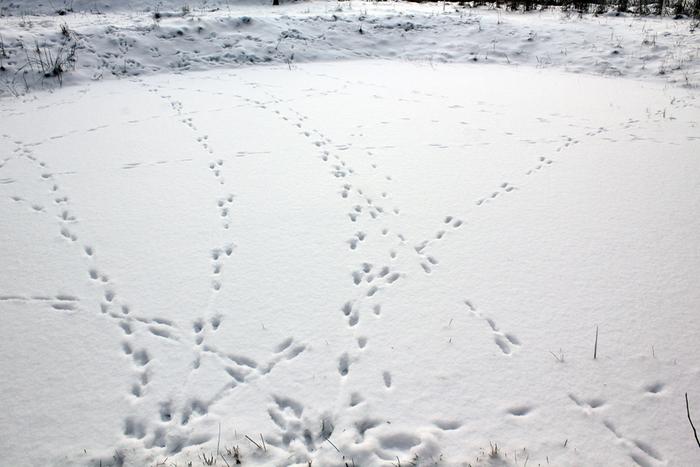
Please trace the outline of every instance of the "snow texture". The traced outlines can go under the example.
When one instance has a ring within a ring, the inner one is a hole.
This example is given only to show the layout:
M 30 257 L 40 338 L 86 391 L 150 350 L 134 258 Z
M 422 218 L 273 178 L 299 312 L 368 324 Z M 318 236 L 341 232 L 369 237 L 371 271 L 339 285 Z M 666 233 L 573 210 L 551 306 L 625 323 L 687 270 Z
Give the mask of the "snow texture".
M 684 68 L 664 77 L 634 64 L 668 38 L 660 33 L 652 49 L 638 42 L 642 24 L 677 35 L 684 45 L 697 41 L 684 22 L 605 17 L 566 20 L 556 15 L 520 15 L 480 11 L 441 15 L 439 6 L 353 4 L 336 22 L 327 20 L 336 4 L 307 3 L 285 6 L 278 15 L 258 5 L 236 6 L 253 20 L 223 10 L 183 18 L 165 17 L 155 29 L 147 16 L 123 10 L 98 17 L 75 14 L 64 17 L 95 51 L 82 53 L 63 88 L 0 99 L 0 372 L 0 465 L 200 465 L 213 454 L 218 465 L 288 466 L 489 465 L 696 466 L 699 453 L 685 414 L 684 392 L 700 423 L 700 242 L 700 109 L 697 91 L 680 78 Z M 140 63 L 122 79 L 87 80 L 108 42 L 123 37 L 126 54 L 105 60 L 102 71 L 130 56 Z M 606 68 L 591 65 L 608 44 L 570 46 L 567 56 L 557 52 L 579 27 L 588 38 L 620 35 L 626 56 L 610 55 Z M 280 41 L 270 66 L 227 67 L 238 59 L 209 61 L 229 37 L 233 58 L 242 50 L 261 59 Z M 1 18 L 6 45 L 25 33 L 15 16 Z M 53 30 L 62 17 L 31 18 L 34 32 Z M 552 57 L 551 66 L 536 69 L 534 59 L 529 44 Z M 382 25 L 408 22 L 413 14 L 415 30 L 382 29 Z M 194 71 L 169 65 L 176 49 Z M 697 57 L 684 61 L 690 81 L 697 79 Z M 455 55 L 425 60 L 431 49 Z M 159 55 L 147 60 L 146 49 L 157 44 Z M 614 66 L 625 77 L 599 75 Z M 478 63 L 441 63 L 466 60 L 474 51 Z M 184 39 L 175 32 L 190 24 Z M 364 35 L 355 30 L 362 15 Z
M 67 15 L 35 16 L 46 9 L 32 2 L 6 3 L 0 0 L 0 10 L 9 16 L 0 17 L 5 54 L 4 72 L 0 72 L 0 93 L 24 94 L 27 88 L 54 88 L 59 84 L 52 74 L 54 66 L 45 66 L 37 62 L 66 62 L 62 82 L 67 83 L 236 66 L 264 63 L 293 65 L 297 63 L 371 58 L 421 62 L 430 64 L 457 62 L 521 65 L 562 69 L 573 72 L 651 79 L 689 86 L 700 85 L 700 36 L 694 32 L 698 22 L 645 17 L 583 16 L 553 10 L 522 14 L 438 4 L 407 5 L 394 3 L 335 2 L 300 2 L 273 8 L 267 5 L 240 3 L 217 3 L 183 8 L 184 3 L 166 2 L 155 8 L 150 2 L 136 3 L 116 2 L 109 8 L 93 2 L 79 2 L 71 4 L 75 12 Z

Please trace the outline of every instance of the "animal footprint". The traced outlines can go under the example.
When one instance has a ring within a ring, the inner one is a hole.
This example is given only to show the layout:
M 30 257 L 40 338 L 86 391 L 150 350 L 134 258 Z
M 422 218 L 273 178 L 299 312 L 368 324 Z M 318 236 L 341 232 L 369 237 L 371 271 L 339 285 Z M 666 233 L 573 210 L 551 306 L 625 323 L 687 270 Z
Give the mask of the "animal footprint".
M 360 231 L 356 233 L 354 237 L 349 240 L 348 241 L 351 250 L 355 250 L 360 242 L 364 241 L 366 237 L 365 233 L 361 231 Z
M 318 419 L 312 419 L 302 418 L 304 407 L 299 403 L 290 398 L 279 396 L 273 396 L 274 405 L 268 408 L 268 413 L 272 421 L 277 425 L 281 432 L 281 439 L 270 440 L 270 444 L 289 447 L 292 442 L 296 440 L 301 441 L 306 447 L 307 451 L 315 451 L 317 442 L 319 444 L 329 439 L 333 433 L 334 429 L 334 422 L 332 416 L 326 413 Z
M 349 358 L 347 353 L 345 353 L 339 358 L 338 365 L 338 371 L 341 376 L 347 376 L 349 371 L 350 365 L 350 363 Z
M 383 381 L 386 388 L 388 389 L 392 387 L 392 377 L 389 371 L 384 371 L 382 374 Z
M 594 398 L 585 400 L 577 398 L 574 394 L 569 394 L 569 398 L 578 406 L 586 410 L 590 410 L 599 408 L 605 405 L 605 403 L 602 399 Z
M 518 406 L 507 409 L 507 413 L 513 416 L 518 417 L 522 417 L 527 415 L 534 409 L 531 407 L 526 405 L 524 406 Z
M 124 423 L 124 435 L 131 438 L 141 439 L 145 437 L 145 425 L 141 422 L 133 418 L 127 417 Z
M 540 156 L 539 159 L 538 163 L 534 168 L 527 171 L 525 175 L 530 175 L 552 164 L 553 160 Z M 510 187 L 512 191 L 512 189 L 514 187 Z M 511 190 L 506 190 L 509 191 Z
M 435 420 L 433 423 L 440 429 L 444 431 L 451 431 L 459 429 L 463 425 L 459 421 L 451 420 Z
M 485 321 L 491 330 L 495 343 L 504 355 L 511 355 L 514 349 L 521 345 L 520 340 L 514 335 L 500 331 L 494 320 L 485 316 L 468 300 L 464 300 L 464 303 L 472 315 Z

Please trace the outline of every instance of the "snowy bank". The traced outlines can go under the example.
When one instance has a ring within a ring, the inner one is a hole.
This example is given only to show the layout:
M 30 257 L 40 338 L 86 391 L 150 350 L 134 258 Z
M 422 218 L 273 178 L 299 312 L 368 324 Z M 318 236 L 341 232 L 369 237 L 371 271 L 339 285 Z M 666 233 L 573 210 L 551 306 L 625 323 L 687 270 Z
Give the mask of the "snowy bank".
M 335 3 L 309 2 L 272 7 L 258 4 L 240 4 L 203 8 L 193 8 L 170 5 L 171 10 L 150 8 L 110 11 L 85 10 L 65 15 L 36 16 L 18 13 L 0 18 L 3 52 L 0 93 L 19 95 L 38 87 L 53 88 L 61 82 L 68 83 L 237 66 L 261 63 L 293 65 L 297 63 L 354 59 L 389 59 L 435 63 L 490 63 L 560 69 L 573 72 L 658 80 L 679 85 L 694 86 L 699 83 L 700 41 L 695 21 L 628 16 L 579 16 L 550 10 L 528 14 L 461 7 L 457 5 L 350 2 Z

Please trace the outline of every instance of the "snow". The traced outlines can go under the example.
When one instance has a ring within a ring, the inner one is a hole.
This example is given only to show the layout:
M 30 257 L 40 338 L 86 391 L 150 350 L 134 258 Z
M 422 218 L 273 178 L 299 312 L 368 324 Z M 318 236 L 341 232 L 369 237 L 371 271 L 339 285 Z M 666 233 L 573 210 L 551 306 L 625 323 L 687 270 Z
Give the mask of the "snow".
M 551 54 L 582 29 L 593 39 L 615 30 L 632 45 L 643 28 L 670 32 L 686 47 L 697 43 L 686 22 L 613 17 L 566 19 L 557 14 L 518 15 L 477 10 L 441 16 L 442 5 L 362 4 L 377 22 L 340 48 L 361 13 L 357 3 L 341 12 L 349 21 L 324 21 L 336 4 L 308 3 L 283 6 L 284 17 L 257 5 L 236 5 L 252 19 L 248 42 L 235 45 L 259 57 L 287 22 L 308 37 L 325 29 L 331 41 L 294 39 L 294 61 L 285 48 L 268 65 L 238 66 L 236 60 L 209 62 L 195 58 L 215 41 L 196 40 L 186 50 L 192 68 L 173 73 L 164 52 L 140 72 L 93 82 L 87 52 L 79 54 L 77 70 L 66 74 L 63 88 L 0 99 L 0 311 L 4 320 L 0 332 L 0 465 L 203 465 L 212 453 L 219 465 L 235 464 L 234 446 L 244 465 L 380 466 L 385 465 L 598 465 L 691 466 L 699 455 L 683 402 L 687 391 L 693 413 L 700 414 L 699 319 L 700 142 L 698 93 L 680 75 L 697 79 L 697 58 L 684 58 L 685 68 L 663 75 L 636 66 L 643 44 L 615 65 L 622 76 L 591 65 L 599 51 L 572 44 L 568 55 L 537 68 L 532 50 L 520 55 L 519 67 L 495 59 L 468 61 L 469 45 L 445 62 L 427 59 L 470 37 L 483 53 L 493 45 L 474 31 L 479 20 L 486 38 L 514 30 L 502 49 L 515 50 L 536 30 L 537 50 Z M 128 38 L 144 35 L 128 52 L 140 62 L 152 42 L 181 51 L 178 40 L 153 39 L 154 30 L 138 32 L 133 23 L 152 21 L 135 6 L 104 15 L 101 25 L 80 14 L 33 19 L 34 28 L 52 31 L 63 18 L 102 54 L 108 37 L 85 37 L 111 23 Z M 241 12 L 197 12 L 206 28 L 220 27 L 219 36 L 239 34 Z M 400 14 L 432 27 L 401 33 L 381 30 Z M 15 17 L 3 17 L 3 38 L 25 34 Z M 164 17 L 157 30 L 182 27 L 190 18 Z M 368 32 L 387 35 L 374 48 Z M 655 47 L 673 39 L 660 33 Z
M 184 14 L 182 3 L 166 2 L 157 9 L 160 19 L 155 19 L 153 4 L 114 2 L 111 8 L 96 8 L 96 3 L 72 5 L 76 12 L 62 16 L 35 16 L 44 9 L 29 1 L 21 7 L 4 6 L 2 38 L 7 57 L 4 61 L 6 71 L 0 74 L 0 92 L 18 95 L 30 88 L 54 88 L 57 80 L 44 78 L 35 49 L 39 47 L 44 62 L 47 55 L 65 61 L 74 46 L 76 63 L 65 63 L 64 83 L 96 81 L 118 77 L 178 72 L 264 63 L 282 64 L 374 58 L 431 63 L 489 63 L 562 69 L 573 72 L 650 79 L 697 87 L 700 43 L 696 21 L 642 17 L 588 16 L 581 18 L 554 9 L 518 15 L 497 10 L 463 8 L 456 5 L 349 2 L 303 2 L 286 4 L 278 8 L 249 3 L 194 5 Z

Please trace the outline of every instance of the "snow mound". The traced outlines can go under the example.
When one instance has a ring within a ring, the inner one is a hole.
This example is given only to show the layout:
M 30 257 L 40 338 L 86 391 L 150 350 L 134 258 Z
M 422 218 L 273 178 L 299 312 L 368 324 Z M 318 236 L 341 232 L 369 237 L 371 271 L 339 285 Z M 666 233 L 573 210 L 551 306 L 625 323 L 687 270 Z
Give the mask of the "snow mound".
M 575 72 L 658 80 L 688 86 L 697 86 L 700 41 L 691 21 L 632 17 L 570 17 L 555 11 L 524 14 L 430 4 L 426 5 L 384 4 L 356 2 L 339 3 L 311 2 L 277 7 L 234 4 L 215 8 L 182 10 L 181 6 L 157 12 L 137 10 L 45 16 L 9 16 L 3 18 L 4 71 L 0 71 L 3 93 L 19 95 L 38 87 L 52 88 L 59 84 L 161 73 L 173 73 L 265 63 L 291 65 L 298 63 L 355 59 L 394 59 L 432 63 L 489 63 L 554 68 Z

